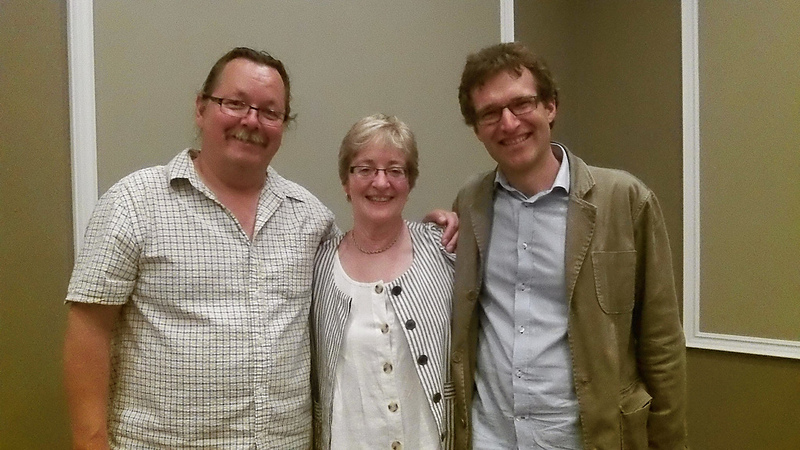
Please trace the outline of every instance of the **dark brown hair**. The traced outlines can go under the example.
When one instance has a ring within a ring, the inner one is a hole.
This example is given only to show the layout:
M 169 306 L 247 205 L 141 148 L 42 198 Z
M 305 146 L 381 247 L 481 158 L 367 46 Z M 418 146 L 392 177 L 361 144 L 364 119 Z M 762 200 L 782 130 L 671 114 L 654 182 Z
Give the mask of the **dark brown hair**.
M 523 69 L 528 69 L 534 77 L 539 101 L 544 102 L 554 101 L 558 106 L 558 89 L 554 80 L 544 61 L 520 43 L 502 43 L 485 48 L 468 56 L 462 75 L 458 96 L 462 114 L 466 123 L 474 128 L 477 118 L 471 96 L 472 91 L 477 87 L 481 86 L 490 78 L 501 72 L 509 72 L 521 77 Z
M 211 69 L 203 85 L 201 95 L 206 96 L 210 96 L 216 88 L 218 84 L 220 74 L 229 62 L 240 58 L 248 60 L 257 64 L 270 67 L 276 70 L 280 75 L 284 85 L 285 91 L 285 101 L 284 122 L 288 123 L 296 117 L 291 115 L 291 109 L 290 105 L 291 95 L 290 82 L 288 74 L 282 62 L 265 51 L 259 51 L 246 47 L 236 47 L 220 57 Z

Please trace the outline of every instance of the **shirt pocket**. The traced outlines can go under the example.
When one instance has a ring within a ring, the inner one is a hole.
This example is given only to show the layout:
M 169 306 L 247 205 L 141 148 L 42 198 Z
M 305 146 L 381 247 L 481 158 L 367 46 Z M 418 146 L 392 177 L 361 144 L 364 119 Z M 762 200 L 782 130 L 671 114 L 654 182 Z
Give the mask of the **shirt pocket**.
M 597 299 L 602 310 L 607 314 L 627 314 L 633 310 L 635 289 L 636 255 L 635 249 L 626 251 L 595 251 L 591 253 Z
M 264 270 L 263 275 L 268 290 L 272 291 L 287 299 L 310 297 L 311 287 L 313 256 L 317 245 L 308 241 L 305 236 L 287 233 L 272 241 L 264 251 L 261 259 Z

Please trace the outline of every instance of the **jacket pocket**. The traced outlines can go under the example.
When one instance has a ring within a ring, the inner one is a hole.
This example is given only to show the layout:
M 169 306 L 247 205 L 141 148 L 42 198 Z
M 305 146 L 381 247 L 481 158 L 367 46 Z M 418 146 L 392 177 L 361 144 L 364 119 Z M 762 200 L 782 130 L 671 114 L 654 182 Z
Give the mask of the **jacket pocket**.
M 652 398 L 641 383 L 637 382 L 622 393 L 622 397 L 620 405 L 620 419 L 621 449 L 626 450 L 631 450 L 648 449 L 648 443 L 647 424 L 650 408 Z
M 629 314 L 633 309 L 634 302 L 636 266 L 636 250 L 628 251 L 593 251 L 591 255 L 597 298 L 601 308 L 606 314 Z

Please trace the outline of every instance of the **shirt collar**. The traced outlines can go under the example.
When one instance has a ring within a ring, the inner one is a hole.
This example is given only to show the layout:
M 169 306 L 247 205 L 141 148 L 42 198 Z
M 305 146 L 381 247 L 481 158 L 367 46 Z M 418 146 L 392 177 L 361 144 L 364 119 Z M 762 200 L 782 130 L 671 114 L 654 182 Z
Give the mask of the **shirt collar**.
M 539 197 L 553 191 L 557 188 L 561 188 L 564 192 L 569 193 L 570 189 L 570 180 L 569 159 L 565 147 L 558 142 L 552 141 L 551 148 L 556 159 L 560 161 L 560 166 L 551 188 L 547 190 L 535 195 L 529 198 Z M 523 198 L 528 199 L 526 195 L 519 191 L 510 184 L 504 174 L 498 169 L 495 176 L 495 186 L 500 187 L 511 193 L 515 193 Z
M 188 180 L 197 190 L 212 198 L 216 198 L 213 194 L 202 181 L 197 172 L 193 163 L 193 159 L 197 156 L 199 150 L 187 148 L 170 161 L 167 166 L 167 174 L 170 184 L 175 180 L 183 179 Z M 270 166 L 267 169 L 267 175 L 265 184 L 262 189 L 262 193 L 269 192 L 282 199 L 288 197 L 301 201 L 305 201 L 304 190 L 297 185 L 288 181 L 281 176 Z
M 193 162 L 194 157 L 198 151 L 187 148 L 180 153 L 167 164 L 167 175 L 170 182 L 177 179 L 188 179 L 194 184 L 198 177 Z

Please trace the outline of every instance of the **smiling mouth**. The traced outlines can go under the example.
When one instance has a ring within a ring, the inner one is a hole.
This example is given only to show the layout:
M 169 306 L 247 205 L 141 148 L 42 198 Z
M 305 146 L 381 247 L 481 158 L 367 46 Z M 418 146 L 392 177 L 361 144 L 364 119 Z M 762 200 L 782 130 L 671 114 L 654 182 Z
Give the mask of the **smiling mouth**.
M 248 131 L 243 129 L 239 129 L 231 135 L 232 138 L 243 142 L 261 146 L 265 144 L 263 137 L 257 133 Z
M 524 141 L 529 138 L 530 134 L 531 133 L 526 133 L 523 135 L 519 136 L 502 140 L 501 143 L 506 146 L 512 146 L 520 143 Z
M 378 196 L 366 196 L 366 198 L 370 201 L 374 202 L 383 203 L 388 202 L 392 200 L 392 197 Z

